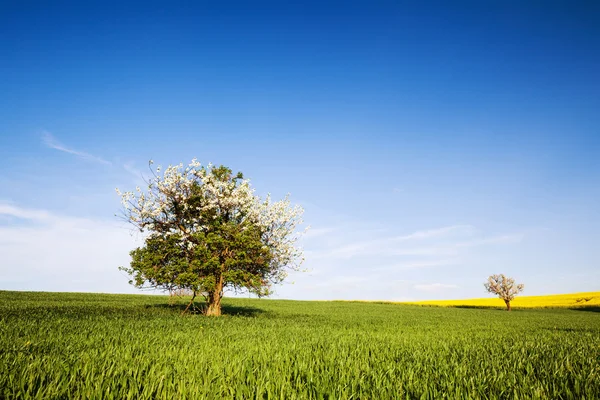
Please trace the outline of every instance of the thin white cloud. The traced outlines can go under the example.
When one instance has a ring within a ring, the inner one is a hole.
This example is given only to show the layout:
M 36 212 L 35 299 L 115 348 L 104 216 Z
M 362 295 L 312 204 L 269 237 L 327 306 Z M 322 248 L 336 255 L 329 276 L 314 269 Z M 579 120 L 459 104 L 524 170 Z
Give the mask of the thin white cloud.
M 346 300 L 391 301 L 409 300 L 413 297 L 407 297 L 407 291 L 411 288 L 415 281 L 364 271 L 356 271 L 356 274 L 345 274 L 341 273 L 328 276 L 324 276 L 317 280 L 304 274 L 296 274 L 297 281 L 295 285 L 290 285 L 283 288 L 278 288 L 277 292 L 283 291 L 287 294 L 284 298 L 295 298 L 315 300 Z
M 435 229 L 421 230 L 406 235 L 381 237 L 375 239 L 371 238 L 364 240 L 338 245 L 334 248 L 330 248 L 319 252 L 313 252 L 312 256 L 317 258 L 340 259 L 348 259 L 356 257 L 369 256 L 410 256 L 415 255 L 428 256 L 449 256 L 456 255 L 461 247 L 470 247 L 487 244 L 509 242 L 507 235 L 485 239 L 473 238 L 477 233 L 477 229 L 470 225 L 454 225 Z M 468 241 L 464 241 L 465 238 L 472 238 Z
M 433 283 L 429 284 L 420 284 L 414 285 L 415 289 L 423 291 L 432 292 L 448 289 L 454 289 L 458 288 L 458 286 L 453 284 Z
M 80 158 L 85 160 L 102 164 L 107 165 L 112 165 L 112 163 L 98 156 L 93 155 L 82 151 L 70 148 L 64 145 L 57 140 L 51 133 L 47 132 L 43 132 L 42 137 L 42 141 L 47 147 L 70 154 L 74 155 Z
M 508 234 L 496 236 L 485 238 L 477 239 L 469 241 L 457 243 L 454 245 L 457 247 L 472 247 L 486 245 L 500 244 L 504 244 L 519 243 L 524 239 L 525 235 L 522 233 L 515 233 L 513 234 Z
M 143 178 L 143 175 L 141 171 L 135 167 L 133 162 L 127 162 L 123 164 L 123 166 L 124 170 L 137 178 Z
M 133 177 L 134 177 L 135 186 L 146 187 L 147 183 L 142 172 L 137 168 L 135 166 L 134 162 L 130 161 L 129 162 L 123 163 L 122 166 L 125 171 Z
M 456 225 L 434 229 L 425 230 L 417 231 L 411 234 L 394 238 L 395 241 L 400 241 L 420 239 L 428 239 L 438 237 L 447 236 L 454 233 L 460 233 L 470 235 L 476 231 L 474 227 L 470 225 Z
M 419 259 L 416 260 L 387 265 L 382 266 L 373 268 L 374 271 L 386 272 L 390 271 L 407 270 L 452 265 L 456 265 L 460 264 L 460 260 L 456 259 Z
M 4 216 L 36 221 L 43 222 L 51 221 L 53 217 L 50 213 L 44 210 L 39 210 L 25 209 L 6 203 L 0 203 L 0 215 Z
M 285 288 L 285 292 L 297 297 L 332 299 L 386 299 L 404 296 L 417 297 L 457 287 L 448 283 L 423 283 L 423 279 L 434 281 L 459 276 L 476 265 L 487 262 L 489 258 L 502 251 L 502 247 L 518 245 L 524 237 L 522 233 L 488 235 L 471 225 L 454 225 L 431 229 L 418 230 L 412 233 L 400 235 L 395 233 L 377 231 L 367 235 L 358 229 L 352 230 L 339 228 L 329 233 L 326 240 L 318 240 L 306 242 L 306 267 L 312 271 L 308 277 L 298 277 L 298 289 Z M 372 290 L 365 282 L 378 282 Z M 414 281 L 400 283 L 399 279 Z M 366 239 L 361 241 L 355 239 L 362 236 Z M 304 293 L 310 287 L 310 296 Z M 393 285 L 388 285 L 392 281 L 396 281 Z
M 115 219 L 108 220 L 70 217 L 53 213 L 47 210 L 23 208 L 11 203 L 0 203 L 0 216 L 9 216 L 8 221 L 0 225 L 0 252 L 2 259 L 0 266 L 0 287 L 5 289 L 24 290 L 43 290 L 109 292 L 136 292 L 135 288 L 128 286 L 128 278 L 117 268 L 129 264 L 129 251 L 139 244 L 139 238 L 132 236 L 130 231 Z
M 312 227 L 302 236 L 306 239 L 311 239 L 323 236 L 331 233 L 335 231 L 337 229 L 333 228 L 312 228 Z

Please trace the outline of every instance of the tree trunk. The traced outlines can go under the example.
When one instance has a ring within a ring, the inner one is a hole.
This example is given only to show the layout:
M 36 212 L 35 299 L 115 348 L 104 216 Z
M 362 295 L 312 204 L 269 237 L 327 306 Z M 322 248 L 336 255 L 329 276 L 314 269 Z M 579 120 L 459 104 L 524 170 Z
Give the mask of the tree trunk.
M 511 308 L 510 301 L 506 300 L 505 301 L 507 307 L 507 311 L 511 311 Z
M 223 276 L 219 275 L 216 279 L 216 283 L 214 291 L 208 295 L 207 301 L 208 303 L 205 315 L 210 316 L 221 316 L 221 300 L 223 292 Z

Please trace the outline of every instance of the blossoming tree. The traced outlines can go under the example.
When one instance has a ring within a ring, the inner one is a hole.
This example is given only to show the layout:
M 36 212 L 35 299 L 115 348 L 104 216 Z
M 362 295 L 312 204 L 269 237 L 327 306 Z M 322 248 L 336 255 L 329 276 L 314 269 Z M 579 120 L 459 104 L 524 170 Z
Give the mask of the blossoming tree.
M 491 275 L 486 283 L 483 284 L 487 292 L 491 293 L 496 295 L 504 301 L 507 307 L 507 311 L 511 311 L 511 306 L 510 302 L 513 300 L 516 295 L 524 290 L 524 284 L 515 284 L 515 280 L 506 276 L 502 274 L 497 275 Z
M 117 189 L 122 201 L 124 217 L 145 235 L 144 245 L 130 252 L 132 260 L 129 268 L 120 267 L 132 277 L 130 283 L 138 287 L 149 287 L 166 290 L 183 289 L 193 293 L 188 309 L 198 294 L 206 298 L 205 315 L 221 315 L 221 300 L 225 289 L 247 290 L 260 296 L 269 295 L 273 284 L 282 282 L 287 275 L 288 270 L 298 270 L 303 260 L 302 249 L 296 245 L 301 233 L 296 230 L 302 222 L 302 207 L 291 205 L 288 197 L 280 201 L 272 201 L 269 195 L 262 199 L 255 195 L 249 181 L 244 179 L 241 173 L 235 175 L 225 166 L 202 165 L 195 159 L 188 165 L 168 166 L 161 175 L 161 167 L 153 169 L 146 190 L 137 187 L 135 191 L 123 192 Z

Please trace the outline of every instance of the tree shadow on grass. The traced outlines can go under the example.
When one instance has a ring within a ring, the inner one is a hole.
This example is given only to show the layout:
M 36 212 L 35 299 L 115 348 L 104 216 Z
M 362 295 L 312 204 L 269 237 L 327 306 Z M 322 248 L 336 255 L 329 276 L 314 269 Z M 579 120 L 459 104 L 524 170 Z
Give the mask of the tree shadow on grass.
M 452 306 L 449 306 L 449 308 L 471 309 L 476 309 L 494 311 L 500 311 L 507 312 L 506 308 L 489 306 L 485 306 L 465 305 L 456 305 Z M 514 308 L 510 311 L 518 311 L 518 309 L 514 309 Z
M 178 304 L 172 304 L 163 303 L 146 306 L 147 308 L 151 307 L 169 310 L 182 314 L 185 312 L 190 315 L 202 315 L 206 305 L 202 302 L 194 303 L 194 307 L 187 308 L 189 304 L 176 303 Z M 224 316 L 235 316 L 254 317 L 266 312 L 265 310 L 253 307 L 245 306 L 239 306 L 223 304 L 221 309 Z
M 572 307 L 568 308 L 571 310 L 579 311 L 596 312 L 600 312 L 600 306 L 592 305 L 587 306 L 583 305 L 582 306 Z
M 265 310 L 253 307 L 245 306 L 226 305 L 222 305 L 222 313 L 225 315 L 230 315 L 250 317 L 254 317 L 258 315 L 266 313 Z

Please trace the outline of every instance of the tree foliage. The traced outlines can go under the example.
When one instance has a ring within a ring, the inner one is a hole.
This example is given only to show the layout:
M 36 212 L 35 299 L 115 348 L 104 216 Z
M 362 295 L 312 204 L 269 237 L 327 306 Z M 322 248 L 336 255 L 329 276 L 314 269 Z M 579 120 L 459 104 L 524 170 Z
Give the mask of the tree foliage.
M 121 268 L 132 277 L 131 283 L 138 287 L 149 287 L 167 290 L 187 290 L 193 293 L 192 302 L 198 293 L 204 295 L 207 301 L 206 314 L 220 316 L 224 289 L 247 290 L 260 296 L 268 295 L 273 284 L 282 282 L 287 275 L 287 269 L 297 270 L 303 260 L 301 249 L 296 245 L 300 235 L 296 230 L 301 222 L 302 208 L 291 205 L 288 197 L 274 203 L 268 195 L 264 200 L 255 195 L 249 181 L 240 173 L 234 175 L 228 167 L 204 166 L 194 159 L 188 166 L 169 166 L 161 175 L 161 167 L 155 169 L 145 191 L 138 187 L 134 192 L 117 192 L 122 198 L 124 217 L 138 229 L 146 234 L 144 245 L 131 252 L 132 261 L 129 268 Z
M 524 284 L 515 284 L 515 280 L 502 274 L 497 275 L 492 275 L 488 277 L 488 281 L 483 285 L 488 293 L 495 294 L 505 302 L 508 312 L 511 308 L 510 302 L 514 299 L 514 297 L 524 290 Z

